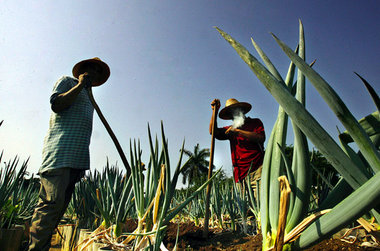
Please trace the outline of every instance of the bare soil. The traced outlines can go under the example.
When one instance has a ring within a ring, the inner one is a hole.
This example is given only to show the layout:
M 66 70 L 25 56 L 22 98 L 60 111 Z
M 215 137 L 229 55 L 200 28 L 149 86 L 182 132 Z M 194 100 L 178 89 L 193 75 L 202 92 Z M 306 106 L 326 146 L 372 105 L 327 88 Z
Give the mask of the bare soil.
M 224 230 L 210 230 L 208 238 L 202 238 L 203 229 L 191 222 L 189 223 L 181 223 L 179 227 L 179 236 L 177 246 L 178 250 L 199 250 L 203 251 L 226 250 L 253 250 L 251 251 L 261 250 L 262 238 L 260 234 L 253 236 L 241 233 Z M 346 250 L 350 251 L 361 250 L 380 250 L 376 248 L 361 247 L 358 241 L 352 244 L 336 239 L 331 238 L 323 241 L 308 249 L 305 251 L 340 250 Z M 170 250 L 172 250 L 175 244 L 178 226 L 177 224 L 170 224 L 168 228 L 166 238 L 164 242 L 165 246 Z
M 243 251 L 247 250 L 252 251 L 261 251 L 262 239 L 261 234 L 253 235 L 249 235 L 239 232 L 233 232 L 228 230 L 214 229 L 210 229 L 209 234 L 207 238 L 203 238 L 203 228 L 195 226 L 193 222 L 179 223 L 179 230 L 177 246 L 177 250 L 182 251 L 191 251 L 195 250 L 204 251 L 229 250 L 234 251 Z M 336 251 L 344 250 L 348 251 L 365 250 L 369 251 L 376 250 L 380 250 L 379 248 L 370 247 L 360 247 L 361 242 L 357 241 L 351 244 L 337 239 L 329 238 L 331 239 L 324 240 L 310 248 L 304 250 L 309 251 L 327 251 L 331 250 Z M 172 223 L 168 226 L 164 243 L 169 250 L 173 250 L 176 240 L 178 228 L 178 224 Z M 128 220 L 125 225 L 123 230 L 127 232 L 132 232 L 137 226 L 136 220 Z M 61 250 L 59 245 L 54 245 L 49 251 Z

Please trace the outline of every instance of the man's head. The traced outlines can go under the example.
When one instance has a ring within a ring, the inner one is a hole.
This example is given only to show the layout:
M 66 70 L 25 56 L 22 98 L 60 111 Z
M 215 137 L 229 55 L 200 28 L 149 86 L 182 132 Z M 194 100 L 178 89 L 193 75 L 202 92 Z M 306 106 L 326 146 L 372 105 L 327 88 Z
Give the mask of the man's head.
M 220 111 L 219 116 L 221 119 L 228 120 L 233 120 L 235 115 L 236 116 L 240 114 L 239 113 L 245 114 L 249 112 L 250 111 L 252 106 L 248 103 L 244 102 L 239 102 L 238 100 L 231 98 L 226 101 L 226 106 Z
M 110 75 L 110 70 L 107 64 L 100 60 L 99 58 L 95 57 L 95 58 L 84 60 L 77 63 L 73 68 L 72 72 L 74 77 L 78 78 L 79 76 L 80 75 L 86 72 L 92 77 L 93 77 L 92 85 L 94 86 L 98 86 L 106 82 Z

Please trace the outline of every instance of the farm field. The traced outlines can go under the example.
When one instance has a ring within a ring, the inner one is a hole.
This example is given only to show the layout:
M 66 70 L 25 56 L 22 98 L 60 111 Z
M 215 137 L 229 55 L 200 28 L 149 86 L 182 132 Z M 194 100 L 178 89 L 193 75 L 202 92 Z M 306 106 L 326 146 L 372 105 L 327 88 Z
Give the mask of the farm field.
M 206 239 L 202 237 L 202 227 L 196 227 L 194 223 L 181 223 L 179 227 L 179 235 L 177 247 L 177 250 L 193 250 L 214 251 L 221 250 L 242 251 L 246 250 L 257 251 L 262 251 L 262 238 L 261 234 L 253 235 L 248 235 L 241 233 L 225 230 L 215 229 L 211 230 L 208 238 Z M 330 238 L 304 250 L 305 251 L 346 250 L 354 251 L 365 250 L 371 251 L 372 250 L 380 250 L 376 247 L 364 247 L 360 245 L 364 242 L 359 240 L 352 243 L 345 242 L 338 239 Z M 175 244 L 177 233 L 177 224 L 170 224 L 164 242 L 166 246 L 169 250 L 173 250 Z M 55 238 L 53 237 L 51 251 L 61 251 L 61 246 L 55 242 Z
M 230 67 L 238 60 L 255 79 L 254 87 L 239 83 L 240 76 L 236 75 L 225 83 L 221 74 L 218 81 L 205 80 L 206 86 L 217 83 L 212 89 L 238 88 L 237 96 L 252 88 L 248 95 L 227 99 L 224 109 L 219 99 L 197 87 L 199 72 L 193 72 L 192 77 L 168 78 L 163 82 L 149 87 L 146 82 L 160 82 L 163 76 L 170 76 L 166 70 L 167 64 L 178 63 L 192 54 L 181 48 L 181 57 L 171 57 L 156 48 L 139 53 L 133 61 L 151 55 L 147 70 L 160 64 L 166 69 L 152 81 L 145 80 L 135 86 L 144 88 L 137 91 L 123 80 L 138 98 L 131 107 L 125 91 L 121 91 L 109 99 L 120 114 L 114 114 L 113 124 L 124 127 L 118 140 L 95 100 L 92 89 L 105 83 L 110 75 L 110 68 L 98 58 L 81 61 L 83 70 L 73 71 L 74 78 L 62 77 L 70 82 L 57 82 L 54 93 L 50 98 L 52 114 L 49 126 L 56 125 L 58 130 L 78 122 L 67 115 L 76 112 L 75 107 L 86 107 L 88 117 L 74 116 L 85 120 L 86 140 L 79 140 L 80 133 L 61 133 L 75 140 L 59 141 L 48 135 L 56 135 L 50 126 L 43 149 L 44 160 L 50 163 L 35 175 L 29 170 L 31 157 L 24 160 L 17 153 L 9 159 L 0 151 L 0 251 L 26 251 L 30 235 L 32 243 L 44 247 L 51 243 L 51 250 L 113 250 L 117 251 L 218 250 L 260 250 L 264 251 L 315 250 L 380 250 L 380 98 L 376 90 L 378 82 L 367 81 L 368 71 L 354 72 L 355 84 L 351 86 L 354 93 L 365 90 L 366 100 L 374 106 L 356 110 L 363 101 L 353 94 L 346 102 L 341 95 L 348 79 L 337 73 L 331 79 L 332 57 L 323 58 L 323 54 L 333 55 L 331 47 L 319 49 L 320 56 L 306 53 L 304 21 L 298 19 L 298 36 L 288 45 L 287 29 L 279 28 L 278 34 L 270 33 L 274 47 L 261 40 L 262 31 L 250 39 L 250 48 L 243 43 L 247 36 L 236 26 L 213 26 L 214 36 L 219 38 L 212 43 L 213 55 L 223 55 L 218 61 Z M 99 143 L 99 126 L 91 121 L 96 112 L 114 145 Z M 309 24 L 311 32 L 311 49 L 322 45 L 315 35 L 326 41 L 331 39 Z M 137 131 L 127 127 L 134 117 L 147 121 L 146 137 L 142 137 L 140 122 Z M 252 118 L 248 114 L 252 108 L 269 106 L 269 98 L 276 108 Z M 82 143 L 86 151 L 75 151 L 67 157 L 73 162 L 59 162 L 63 149 L 71 150 Z M 223 73 L 215 63 L 205 64 L 202 71 L 206 75 L 218 75 Z M 218 161 L 214 160 L 215 141 L 224 141 L 229 149 L 217 153 Z M 114 165 L 107 154 L 114 146 L 119 154 Z M 200 33 L 201 40 L 185 48 L 201 47 L 206 33 Z M 206 54 L 200 51 L 192 56 L 202 55 L 202 59 L 193 60 L 191 65 L 198 65 Z M 98 152 L 89 148 L 90 138 L 97 142 Z M 198 120 L 207 118 L 205 128 L 197 129 Z M 113 76 L 121 75 L 125 71 L 112 66 Z M 126 115 L 121 112 L 137 107 L 139 112 Z M 264 126 L 260 118 L 269 116 L 271 123 Z M 333 116 L 337 124 L 333 131 L 328 124 Z M 274 64 L 269 58 L 278 59 L 282 54 L 281 65 Z M 169 135 L 184 141 L 173 145 Z M 103 161 L 90 161 L 89 152 Z M 103 93 L 94 93 L 104 105 Z M 215 96 L 224 98 L 231 93 L 226 91 Z M 150 122 L 153 118 L 160 119 L 160 126 Z M 341 48 L 349 38 L 341 41 L 335 37 Z M 0 133 L 4 128 L 4 120 L 0 119 Z M 85 165 L 75 158 L 83 155 Z M 56 231 L 50 243 L 51 232 L 56 227 Z M 169 38 L 174 47 L 177 39 Z M 147 33 L 137 28 L 134 33 Z M 212 66 L 219 69 L 211 74 Z M 172 121 L 182 123 L 173 127 Z M 194 96 L 191 101 L 183 96 Z M 81 103 L 78 96 L 88 101 Z M 186 121 L 187 116 L 194 116 L 190 121 Z M 189 131 L 186 125 L 195 125 Z M 174 88 L 177 92 L 167 96 Z M 163 98 L 154 102 L 153 97 Z M 18 128 L 13 134 L 22 133 Z M 273 54 L 275 46 L 279 53 Z M 117 97 L 124 99 L 119 104 Z M 44 107 L 50 112 L 47 102 Z M 127 123 L 124 117 L 132 118 Z M 158 34 L 150 34 L 153 39 Z M 166 60 L 153 60 L 162 57 Z

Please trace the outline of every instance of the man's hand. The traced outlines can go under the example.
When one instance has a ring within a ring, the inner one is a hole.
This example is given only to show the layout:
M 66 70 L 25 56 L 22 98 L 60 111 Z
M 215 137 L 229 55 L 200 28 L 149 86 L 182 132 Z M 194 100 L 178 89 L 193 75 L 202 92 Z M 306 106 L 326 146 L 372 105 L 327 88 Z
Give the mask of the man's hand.
M 231 125 L 224 133 L 230 137 L 239 135 L 249 140 L 250 141 L 258 143 L 264 143 L 265 139 L 265 136 L 257 133 L 236 128 L 233 128 Z
M 92 85 L 92 80 L 93 80 L 92 76 L 91 76 L 86 72 L 84 73 L 80 75 L 79 75 L 78 79 L 79 81 L 79 85 L 80 85 L 86 88 L 90 88 Z
M 234 129 L 231 125 L 225 132 L 225 134 L 228 134 L 226 135 L 231 134 L 232 135 L 234 131 Z
M 218 99 L 214 99 L 211 103 L 212 110 L 214 110 L 216 107 L 217 112 L 219 110 L 220 106 L 220 100 Z
M 233 136 L 237 136 L 242 130 L 235 128 L 234 129 L 231 125 L 225 132 L 226 135 Z
M 75 100 L 83 88 L 90 88 L 92 85 L 92 78 L 87 72 L 78 76 L 78 84 L 77 84 L 69 90 L 67 92 L 59 94 L 55 99 L 52 104 L 52 110 L 57 113 L 62 111 L 70 106 Z

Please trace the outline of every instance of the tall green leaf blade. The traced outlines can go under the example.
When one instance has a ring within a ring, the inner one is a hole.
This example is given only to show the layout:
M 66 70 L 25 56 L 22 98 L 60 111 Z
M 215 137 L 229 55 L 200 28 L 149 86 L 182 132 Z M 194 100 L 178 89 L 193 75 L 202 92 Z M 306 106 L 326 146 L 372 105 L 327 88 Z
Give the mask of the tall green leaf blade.
M 328 213 L 324 215 L 309 226 L 305 230 L 297 241 L 297 246 L 303 249 L 309 247 L 324 238 L 326 238 L 346 225 L 355 220 L 367 212 L 372 208 L 377 205 L 380 199 L 380 177 L 380 172 L 371 178 L 371 179 L 336 206 Z
M 278 224 L 279 209 L 280 195 L 280 188 L 278 178 L 285 170 L 285 164 L 281 154 L 281 150 L 276 146 L 279 145 L 282 147 L 285 146 L 286 140 L 286 136 L 288 120 L 288 117 L 283 108 L 279 106 L 278 116 L 276 126 L 273 130 L 275 130 L 274 139 L 274 143 L 271 157 L 271 161 L 269 193 L 269 218 L 272 232 L 276 232 Z
M 292 212 L 294 204 L 295 196 L 295 192 L 297 188 L 297 185 L 295 180 L 293 171 L 292 171 L 290 162 L 285 153 L 285 150 L 278 145 L 278 147 L 280 147 L 281 153 L 285 163 L 286 171 L 286 175 L 288 179 L 290 187 L 292 191 L 289 196 L 289 204 L 288 215 L 288 219 L 290 218 L 289 216 L 292 215 Z
M 294 134 L 294 143 L 293 160 L 294 160 L 292 168 L 295 175 L 297 188 L 295 192 L 295 199 L 293 207 L 291 210 L 290 218 L 286 225 L 286 232 L 288 232 L 301 222 L 307 213 L 309 201 L 311 181 L 310 167 L 308 143 L 306 137 L 300 129 L 292 122 Z M 302 72 L 298 69 L 297 77 L 296 98 L 304 107 L 305 105 L 305 77 Z M 299 29 L 299 56 L 305 61 L 305 43 L 303 26 L 300 20 Z
M 366 87 L 372 98 L 379 112 L 380 108 L 380 99 L 376 92 L 370 84 L 362 77 L 358 74 L 358 73 L 354 72 L 362 81 Z
M 363 128 L 369 137 L 379 134 L 380 134 L 380 116 L 379 111 L 376 111 L 371 114 L 359 120 L 359 123 Z M 346 143 L 350 143 L 354 141 L 348 132 L 349 131 L 346 131 L 339 135 L 340 139 L 344 141 Z
M 353 189 L 352 188 L 347 182 L 344 178 L 341 178 L 331 191 L 329 192 L 327 196 L 322 202 L 319 206 L 318 210 L 320 211 L 325 209 L 329 209 L 333 207 L 339 203 L 345 198 L 352 193 Z
M 269 225 L 269 195 L 270 178 L 271 164 L 271 156 L 273 151 L 274 139 L 275 130 L 272 130 L 270 137 L 268 141 L 267 147 L 264 158 L 263 163 L 261 179 L 260 192 L 260 202 L 261 206 L 260 207 L 261 227 L 263 235 L 264 237 L 268 231 Z M 275 128 L 277 124 L 277 119 L 274 126 L 274 128 Z
M 366 169 L 367 171 L 367 165 L 363 159 L 347 144 L 344 141 L 340 140 L 340 142 L 342 146 L 343 149 L 346 153 L 358 167 L 365 171 Z M 380 217 L 379 213 L 375 210 L 371 210 L 371 212 L 378 222 L 380 222 Z
M 281 76 L 273 64 L 267 56 L 263 51 L 257 44 L 253 39 L 252 37 L 251 40 L 251 41 L 255 48 L 258 53 L 264 62 L 267 67 L 267 68 L 279 81 L 284 82 Z
M 340 137 L 339 137 L 342 148 L 355 164 L 356 166 L 360 168 L 364 171 L 367 170 L 366 165 L 356 152 L 347 144 L 342 140 L 341 141 Z
M 204 183 L 195 191 L 188 197 L 187 197 L 185 201 L 181 203 L 181 204 L 171 211 L 169 212 L 166 211 L 167 214 L 166 215 L 162 215 L 162 225 L 165 225 L 169 223 L 171 219 L 172 219 L 191 201 L 200 193 L 201 193 L 204 188 L 220 173 L 221 169 L 219 169 L 213 174 L 211 178 Z
M 314 86 L 348 131 L 369 163 L 375 173 L 380 170 L 380 154 L 372 143 L 368 136 L 341 99 L 328 83 L 301 58 L 297 55 L 284 43 L 272 34 L 276 41 L 288 56 L 306 76 Z
M 370 175 L 362 173 L 347 156 L 331 137 L 319 124 L 309 112 L 304 108 L 302 104 L 297 101 L 281 83 L 269 73 L 267 69 L 258 62 L 256 58 L 249 53 L 243 46 L 226 33 L 218 28 L 217 29 L 219 32 L 231 45 L 238 53 L 240 57 L 244 60 L 259 79 L 297 125 L 326 158 L 344 177 L 353 188 L 357 189 L 360 185 L 365 183 Z
M 281 152 L 277 145 L 281 146 L 279 147 L 285 146 L 288 120 L 288 116 L 280 105 L 278 112 L 278 115 L 276 123 L 273 129 L 274 135 L 274 143 L 273 145 L 274 149 L 272 150 L 270 155 L 267 155 L 267 159 L 270 156 L 271 160 L 271 166 L 269 186 L 269 219 L 272 230 L 276 231 L 278 223 L 279 201 L 279 185 L 278 178 L 285 168 L 284 163 Z M 293 80 L 295 66 L 291 61 L 289 68 L 285 84 L 281 76 L 275 67 L 267 56 L 263 51 L 251 37 L 251 39 L 253 44 L 256 50 L 272 74 L 276 78 L 286 87 L 290 88 Z

